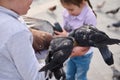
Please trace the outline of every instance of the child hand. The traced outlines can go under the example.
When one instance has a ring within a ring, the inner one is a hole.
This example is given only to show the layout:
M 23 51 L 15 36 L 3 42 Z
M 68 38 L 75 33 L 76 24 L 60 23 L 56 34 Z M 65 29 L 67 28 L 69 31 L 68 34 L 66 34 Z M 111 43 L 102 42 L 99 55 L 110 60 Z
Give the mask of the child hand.
M 78 56 L 82 56 L 83 55 L 88 51 L 90 47 L 82 47 L 76 46 L 78 47 L 74 47 L 70 57 Z
M 53 32 L 57 35 L 54 35 L 54 37 L 67 37 L 67 33 L 68 34 L 63 28 L 63 32 L 55 31 Z

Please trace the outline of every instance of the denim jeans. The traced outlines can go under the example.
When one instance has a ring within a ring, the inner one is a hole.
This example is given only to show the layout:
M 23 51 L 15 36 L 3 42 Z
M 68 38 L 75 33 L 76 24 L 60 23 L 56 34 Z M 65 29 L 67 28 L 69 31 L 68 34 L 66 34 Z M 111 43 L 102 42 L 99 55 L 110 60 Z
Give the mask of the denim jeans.
M 71 57 L 67 62 L 66 65 L 66 80 L 87 80 L 87 73 L 89 69 L 89 64 L 90 64 L 93 52 L 82 56 Z

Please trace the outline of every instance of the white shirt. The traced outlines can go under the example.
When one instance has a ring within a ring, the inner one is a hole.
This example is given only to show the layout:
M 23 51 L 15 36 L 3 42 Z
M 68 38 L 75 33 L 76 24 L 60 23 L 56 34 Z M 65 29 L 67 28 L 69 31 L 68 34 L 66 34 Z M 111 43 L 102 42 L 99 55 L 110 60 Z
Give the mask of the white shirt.
M 33 38 L 31 33 L 28 29 L 25 24 L 18 20 L 19 16 L 20 15 L 18 15 L 12 11 L 9 10 L 5 8 L 0 6 L 0 80 L 45 80 L 44 76 L 44 72 L 38 72 L 41 67 L 42 67 L 39 63 L 35 55 L 34 51 L 32 47 Z

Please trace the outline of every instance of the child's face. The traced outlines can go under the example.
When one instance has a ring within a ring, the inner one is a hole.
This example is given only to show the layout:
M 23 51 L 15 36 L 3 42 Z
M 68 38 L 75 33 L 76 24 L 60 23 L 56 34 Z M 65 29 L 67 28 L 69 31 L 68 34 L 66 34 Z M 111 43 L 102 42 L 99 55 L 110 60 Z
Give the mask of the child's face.
M 62 4 L 65 9 L 67 9 L 67 11 L 68 11 L 70 15 L 77 16 L 81 13 L 82 9 L 83 8 L 81 4 L 80 3 L 80 7 L 76 5 L 72 4 L 66 4 L 64 3 Z

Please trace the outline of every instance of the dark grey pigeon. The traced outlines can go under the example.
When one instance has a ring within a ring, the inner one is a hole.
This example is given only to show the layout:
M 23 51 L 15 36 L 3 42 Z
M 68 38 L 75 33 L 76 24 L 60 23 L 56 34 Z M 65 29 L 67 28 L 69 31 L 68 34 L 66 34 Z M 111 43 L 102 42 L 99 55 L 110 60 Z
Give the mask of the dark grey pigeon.
M 46 64 L 42 69 L 41 67 L 40 71 L 52 72 L 50 73 L 52 74 L 53 73 L 56 79 L 59 80 L 61 79 L 59 78 L 64 78 L 61 80 L 65 80 L 65 74 L 62 68 L 63 68 L 63 64 L 69 57 L 72 51 L 73 47 L 74 39 L 70 37 L 59 37 L 52 39 L 52 40 L 50 44 L 48 52 L 49 52 L 47 57 L 45 61 L 46 63 Z M 50 76 L 49 74 L 49 78 L 51 78 L 51 75 Z
M 74 37 L 76 42 L 81 46 L 90 46 L 99 47 L 104 45 L 108 45 L 119 44 L 120 43 L 120 39 L 118 39 L 110 38 L 105 32 L 101 31 L 94 27 L 90 25 L 86 25 L 82 26 L 79 28 L 70 33 L 69 36 L 70 36 Z
M 113 53 L 109 50 L 108 46 L 101 46 L 103 47 L 98 47 L 99 50 L 106 64 L 110 65 L 114 64 Z
M 113 23 L 112 24 L 107 26 L 107 28 L 114 27 L 115 27 L 116 31 L 119 27 L 120 29 L 120 21 Z
M 120 80 L 120 71 L 115 68 L 115 66 L 111 66 L 111 68 L 113 72 L 113 74 L 112 79 L 115 80 Z
M 113 14 L 114 15 L 118 13 L 120 9 L 120 7 L 118 7 L 118 8 L 110 10 L 105 12 L 107 14 Z
M 112 65 L 114 62 L 112 54 L 113 53 L 109 50 L 107 45 L 119 44 L 120 42 L 120 40 L 119 39 L 115 39 L 111 38 L 104 32 L 99 30 L 91 25 L 84 25 L 79 28 L 70 33 L 69 36 L 71 36 L 75 38 L 75 40 L 79 46 L 90 46 L 97 47 L 99 50 L 104 60 L 108 65 Z

